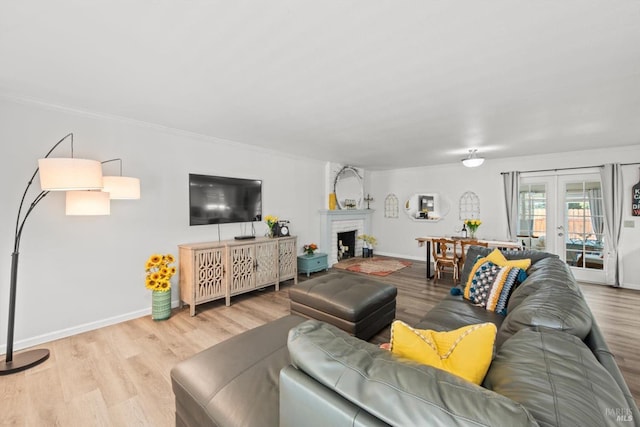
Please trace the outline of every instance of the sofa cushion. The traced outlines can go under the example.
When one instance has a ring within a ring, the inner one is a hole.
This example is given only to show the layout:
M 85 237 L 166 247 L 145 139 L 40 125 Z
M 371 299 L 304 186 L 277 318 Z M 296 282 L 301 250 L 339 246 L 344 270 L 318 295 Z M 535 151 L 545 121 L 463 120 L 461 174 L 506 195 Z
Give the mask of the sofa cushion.
M 579 338 L 563 332 L 545 328 L 521 330 L 502 345 L 492 363 L 484 382 L 485 387 L 523 404 L 542 426 L 618 426 L 623 425 L 616 421 L 615 410 L 629 408 L 624 395 L 610 374 L 597 360 L 591 351 Z
M 513 425 L 523 426 L 536 425 L 535 421 L 521 405 L 505 397 L 464 380 L 442 370 L 397 358 L 389 352 L 354 337 L 326 323 L 310 320 L 295 327 L 290 331 L 288 345 L 293 365 L 326 387 L 390 425 L 422 426 L 435 425 L 478 426 Z
M 519 330 L 537 326 L 542 326 L 563 331 L 584 339 L 591 329 L 592 317 L 590 310 L 568 266 L 562 261 L 557 258 L 547 258 L 536 263 L 529 270 L 529 276 L 522 284 L 518 286 L 509 299 L 507 315 L 499 330 L 497 342 L 499 345 Z
M 507 311 L 507 304 L 510 296 L 514 289 L 518 284 L 526 279 L 526 274 L 523 269 L 510 265 L 500 266 L 490 261 L 485 257 L 478 260 L 474 266 L 470 274 L 466 285 L 464 289 L 464 298 L 481 307 L 499 314 L 505 315 Z
M 470 272 L 478 256 L 485 257 L 491 253 L 493 249 L 487 247 L 473 246 L 469 246 L 467 252 L 462 270 L 460 279 L 462 284 L 466 283 Z M 545 252 L 533 250 L 500 250 L 507 260 L 527 259 L 531 259 L 532 266 L 541 260 L 549 257 L 554 258 L 558 258 L 557 255 Z
M 471 304 L 460 295 L 447 295 L 421 318 L 421 319 L 414 327 L 421 329 L 430 329 L 438 331 L 447 331 L 457 329 L 466 325 L 490 322 L 495 324 L 498 329 L 506 317 Z
M 496 330 L 496 326 L 492 323 L 486 323 L 466 326 L 452 331 L 440 332 L 412 328 L 404 322 L 396 320 L 392 323 L 390 349 L 394 355 L 444 370 L 476 384 L 481 384 L 492 360 Z

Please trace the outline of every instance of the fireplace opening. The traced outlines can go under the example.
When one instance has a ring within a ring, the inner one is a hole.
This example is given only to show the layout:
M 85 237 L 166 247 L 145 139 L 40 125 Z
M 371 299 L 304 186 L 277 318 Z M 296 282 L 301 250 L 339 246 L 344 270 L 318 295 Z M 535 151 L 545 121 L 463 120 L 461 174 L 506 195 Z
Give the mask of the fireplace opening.
M 351 258 L 355 256 L 356 236 L 356 230 L 351 231 L 341 232 L 337 233 L 337 257 L 338 261 L 345 259 Z

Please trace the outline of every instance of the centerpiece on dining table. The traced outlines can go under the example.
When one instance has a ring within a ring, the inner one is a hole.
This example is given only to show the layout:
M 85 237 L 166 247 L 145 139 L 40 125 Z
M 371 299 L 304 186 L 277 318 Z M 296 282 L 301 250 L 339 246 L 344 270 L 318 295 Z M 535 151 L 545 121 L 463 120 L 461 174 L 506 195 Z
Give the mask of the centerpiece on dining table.
M 476 232 L 479 227 L 482 223 L 482 221 L 478 219 L 467 219 L 463 222 L 467 228 L 469 232 L 469 238 L 476 240 Z

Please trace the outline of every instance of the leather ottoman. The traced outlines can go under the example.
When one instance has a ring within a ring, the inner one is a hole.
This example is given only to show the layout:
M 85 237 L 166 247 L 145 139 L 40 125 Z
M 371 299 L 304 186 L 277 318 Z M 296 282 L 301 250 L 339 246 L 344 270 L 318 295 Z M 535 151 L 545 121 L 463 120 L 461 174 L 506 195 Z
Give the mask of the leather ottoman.
M 363 277 L 339 273 L 334 273 L 306 281 L 290 288 L 289 292 L 291 313 L 329 323 L 363 340 L 368 340 L 379 331 L 391 323 L 395 317 L 397 289 L 393 286 Z

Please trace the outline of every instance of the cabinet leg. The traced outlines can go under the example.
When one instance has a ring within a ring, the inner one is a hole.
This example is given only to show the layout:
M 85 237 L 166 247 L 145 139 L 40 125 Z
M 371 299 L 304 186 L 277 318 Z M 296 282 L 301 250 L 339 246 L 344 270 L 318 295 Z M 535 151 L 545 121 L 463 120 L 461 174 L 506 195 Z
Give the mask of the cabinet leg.
M 225 299 L 225 304 L 226 306 L 230 306 L 230 296 L 226 296 Z
M 190 315 L 191 317 L 195 316 L 195 304 L 193 303 L 191 304 L 190 305 Z

